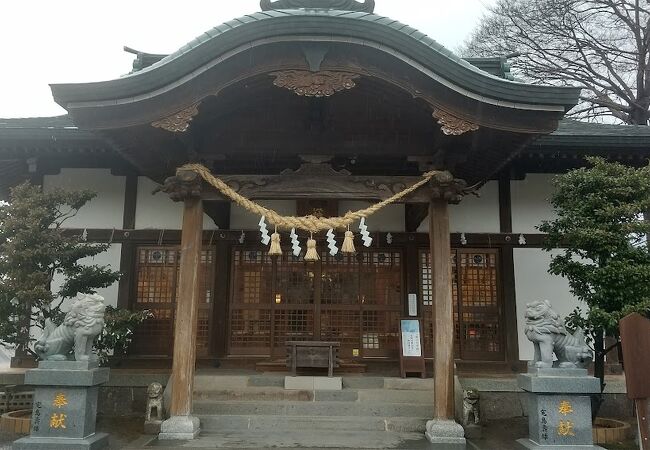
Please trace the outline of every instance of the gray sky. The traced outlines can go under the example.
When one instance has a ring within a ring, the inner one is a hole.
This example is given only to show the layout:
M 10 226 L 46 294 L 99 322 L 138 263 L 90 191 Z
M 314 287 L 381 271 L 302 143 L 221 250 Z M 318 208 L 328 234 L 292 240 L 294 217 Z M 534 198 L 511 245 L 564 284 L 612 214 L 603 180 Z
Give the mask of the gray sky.
M 115 0 L 107 1 L 85 0 L 20 0 L 3 2 L 0 20 L 0 117 L 24 117 L 57 115 L 66 112 L 52 101 L 48 83 L 99 81 L 116 78 L 130 71 L 133 55 L 121 51 L 124 45 L 149 53 L 171 53 L 205 31 L 232 18 L 259 11 L 259 0 L 183 0 L 179 1 L 159 0 Z M 418 29 L 452 50 L 456 49 L 475 26 L 485 9 L 493 0 L 376 0 L 376 13 L 396 19 Z

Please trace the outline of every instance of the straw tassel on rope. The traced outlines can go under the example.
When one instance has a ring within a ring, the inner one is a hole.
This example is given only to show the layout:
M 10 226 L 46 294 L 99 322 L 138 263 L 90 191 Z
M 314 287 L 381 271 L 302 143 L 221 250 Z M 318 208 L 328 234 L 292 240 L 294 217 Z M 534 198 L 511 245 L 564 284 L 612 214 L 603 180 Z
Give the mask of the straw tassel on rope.
M 282 251 L 280 243 L 280 235 L 277 231 L 277 226 L 275 230 L 275 231 L 271 236 L 271 241 L 270 248 L 268 254 L 271 256 L 277 256 L 282 255 Z
M 341 248 L 341 252 L 347 254 L 354 254 L 356 251 L 354 244 L 354 235 L 352 231 L 351 232 L 348 226 L 348 230 L 345 233 L 345 237 Z
M 320 259 L 318 253 L 316 249 L 316 242 L 313 238 L 313 235 L 310 235 L 310 237 L 307 242 L 307 251 L 304 258 L 305 261 L 317 261 Z

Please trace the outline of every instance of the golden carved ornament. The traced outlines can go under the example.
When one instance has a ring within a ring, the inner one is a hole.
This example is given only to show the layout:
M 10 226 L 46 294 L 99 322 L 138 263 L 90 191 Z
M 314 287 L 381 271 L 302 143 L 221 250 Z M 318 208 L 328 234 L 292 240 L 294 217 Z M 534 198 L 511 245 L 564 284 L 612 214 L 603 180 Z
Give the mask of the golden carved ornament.
M 467 132 L 476 131 L 480 128 L 478 125 L 466 121 L 439 109 L 435 109 L 432 115 L 438 122 L 441 127 L 441 131 L 446 135 L 451 135 L 456 136 L 461 135 Z
M 328 97 L 340 91 L 352 89 L 356 86 L 355 79 L 359 78 L 359 75 L 349 72 L 333 71 L 324 71 L 314 72 L 299 70 L 286 70 L 288 71 L 274 72 L 270 74 L 275 77 L 273 84 L 279 87 L 288 89 L 300 96 L 313 97 Z
M 160 128 L 173 133 L 182 133 L 188 130 L 191 122 L 198 113 L 199 102 L 191 106 L 172 115 L 157 121 L 152 122 L 151 125 L 156 128 Z

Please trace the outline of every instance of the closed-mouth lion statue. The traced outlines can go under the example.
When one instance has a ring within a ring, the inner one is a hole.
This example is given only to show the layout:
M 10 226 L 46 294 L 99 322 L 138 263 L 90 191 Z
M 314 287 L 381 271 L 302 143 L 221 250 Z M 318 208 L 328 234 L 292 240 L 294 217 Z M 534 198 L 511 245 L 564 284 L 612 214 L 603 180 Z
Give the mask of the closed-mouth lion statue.
M 101 333 L 104 326 L 104 319 L 105 307 L 103 297 L 93 294 L 80 294 L 72 305 L 70 310 L 65 316 L 63 323 L 57 327 L 51 320 L 47 319 L 43 333 L 33 347 L 40 360 L 67 360 L 74 347 L 74 359 L 78 361 L 97 360 L 97 356 L 92 351 L 92 346 L 95 338 Z
M 549 300 L 537 301 L 527 304 L 525 316 L 525 335 L 534 345 L 534 365 L 540 368 L 553 367 L 553 352 L 556 355 L 559 367 L 566 368 L 584 367 L 587 362 L 591 361 L 593 353 L 587 345 L 582 330 L 578 329 L 574 334 L 569 333 L 560 320 L 560 316 L 553 310 Z

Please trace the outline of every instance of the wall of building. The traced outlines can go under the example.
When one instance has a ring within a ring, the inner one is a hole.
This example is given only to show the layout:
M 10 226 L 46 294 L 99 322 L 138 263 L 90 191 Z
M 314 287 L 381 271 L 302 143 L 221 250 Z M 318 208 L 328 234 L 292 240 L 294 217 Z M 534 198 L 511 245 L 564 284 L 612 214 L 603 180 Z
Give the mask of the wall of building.
M 451 232 L 462 233 L 497 233 L 500 231 L 499 208 L 499 194 L 497 181 L 490 181 L 479 190 L 479 197 L 473 196 L 467 196 L 462 202 L 457 205 L 450 205 L 449 209 L 450 221 L 450 228 Z M 418 232 L 429 232 L 429 218 L 427 217 L 418 228 Z
M 65 222 L 64 226 L 70 228 L 122 228 L 123 220 L 125 185 L 125 177 L 112 175 L 109 169 L 62 169 L 58 175 L 45 175 L 43 185 L 45 191 L 57 188 L 61 188 L 69 190 L 90 190 L 98 194 L 95 198 L 79 210 L 78 214 Z
M 553 191 L 552 180 L 553 174 L 527 174 L 526 178 L 522 180 L 511 180 L 512 218 L 513 232 L 518 233 L 540 233 L 536 228 L 543 220 L 553 219 L 555 214 L 549 200 Z
M 546 252 L 538 248 L 515 248 L 514 255 L 515 281 L 519 354 L 520 360 L 533 360 L 533 345 L 526 337 L 524 333 L 526 304 L 538 300 L 549 300 L 557 313 L 563 318 L 570 313 L 578 306 L 585 308 L 569 291 L 568 281 L 564 278 L 547 273 L 552 255 L 558 252 Z

